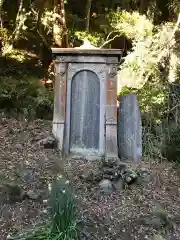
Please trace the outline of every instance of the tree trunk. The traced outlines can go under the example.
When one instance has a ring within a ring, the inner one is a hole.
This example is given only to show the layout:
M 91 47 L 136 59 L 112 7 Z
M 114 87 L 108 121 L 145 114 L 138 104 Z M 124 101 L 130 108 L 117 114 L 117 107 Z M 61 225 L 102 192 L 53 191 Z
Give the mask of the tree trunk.
M 148 4 L 146 0 L 140 0 L 140 4 L 139 9 L 140 14 L 145 14 L 147 10 L 148 6 Z
M 21 28 L 24 23 L 25 19 L 24 20 L 25 13 L 25 11 L 23 15 L 23 6 L 24 0 L 20 0 L 20 2 L 18 12 L 16 18 L 15 28 L 13 32 L 11 40 L 14 42 L 17 40 L 20 34 L 20 32 Z
M 3 24 L 2 13 L 3 3 L 4 5 L 5 0 L 0 0 L 0 27 L 3 28 Z
M 20 0 L 18 12 L 16 18 L 15 28 L 9 41 L 9 42 L 8 46 L 6 46 L 3 52 L 3 55 L 7 54 L 7 53 L 13 49 L 13 46 L 15 42 L 19 39 L 21 32 L 23 26 L 26 20 L 29 13 L 26 13 L 25 9 L 23 9 L 24 1 L 25 0 Z
M 43 30 L 42 27 L 41 21 L 42 19 L 42 15 L 43 15 L 46 2 L 47 1 L 40 2 L 39 0 L 39 5 L 37 5 L 38 10 L 39 8 L 37 19 L 37 32 L 39 35 L 43 43 L 43 46 L 44 44 L 49 51 L 50 49 L 50 45 L 47 40 Z
M 180 56 L 179 54 L 180 42 L 179 44 L 180 38 L 180 32 L 179 28 L 180 24 L 180 14 L 179 12 L 177 23 L 176 21 L 176 25 L 174 29 L 173 34 L 170 40 L 170 45 L 171 47 L 169 51 L 170 58 L 169 61 L 169 72 L 168 79 L 170 83 L 172 83 L 176 81 L 177 75 L 176 77 L 177 71 L 177 70 L 179 63 Z
M 53 36 L 55 45 L 59 47 L 68 47 L 68 39 L 66 23 L 65 15 L 64 0 L 54 0 L 54 17 L 53 32 Z
M 171 87 L 170 88 L 171 90 L 169 94 L 170 104 L 170 111 L 171 121 L 173 120 L 175 123 L 176 128 L 179 124 L 180 116 L 179 105 L 180 107 L 179 100 L 179 78 L 180 80 L 179 73 L 179 68 L 180 56 L 179 52 L 180 46 L 180 29 L 179 31 L 180 23 L 180 15 L 179 13 L 178 18 L 174 32 L 173 36 L 171 40 L 171 47 L 169 51 L 169 63 L 168 70 L 169 68 L 168 76 L 168 80 L 170 84 Z
M 87 0 L 86 11 L 86 16 L 85 21 L 86 19 L 85 24 L 85 30 L 88 31 L 89 31 L 90 25 L 90 20 L 91 8 L 92 0 Z
M 141 119 L 139 107 L 137 97 L 135 94 L 128 94 L 128 95 L 120 97 L 120 104 L 118 110 L 118 146 L 119 156 L 121 159 L 128 160 L 135 162 L 139 162 L 141 160 L 142 154 L 142 134 Z
M 170 55 L 169 66 L 169 70 L 168 79 L 169 83 L 174 83 L 176 81 L 177 77 L 177 70 L 179 62 L 179 58 L 175 52 L 172 52 Z

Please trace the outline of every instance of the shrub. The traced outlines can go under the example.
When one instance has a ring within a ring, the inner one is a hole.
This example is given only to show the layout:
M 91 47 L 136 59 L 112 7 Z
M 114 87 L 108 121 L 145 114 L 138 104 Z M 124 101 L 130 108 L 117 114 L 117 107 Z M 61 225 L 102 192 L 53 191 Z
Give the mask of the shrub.
M 32 117 L 42 117 L 52 111 L 53 96 L 52 93 L 47 91 L 45 87 L 41 84 L 39 83 L 39 79 L 35 78 L 31 78 L 27 76 L 23 75 L 24 79 L 20 80 L 15 78 L 9 77 L 4 78 L 1 82 L 0 97 L 0 103 L 1 109 L 2 109 L 9 112 L 12 111 L 18 114 L 24 114 L 25 116 Z
M 163 152 L 164 157 L 165 157 L 170 161 L 175 161 L 180 162 L 180 127 L 176 127 L 178 128 L 173 128 L 169 130 L 169 134 L 167 134 L 166 140 L 164 145 Z
M 2 66 L 0 69 L 0 81 L 1 85 L 0 92 L 0 109 L 9 113 L 18 114 L 23 114 L 27 117 L 32 117 L 44 118 L 44 116 L 48 118 L 52 118 L 53 100 L 53 92 L 45 87 L 40 81 L 40 77 L 42 77 L 43 72 L 40 67 L 36 66 L 35 63 L 36 63 L 35 59 L 27 60 L 27 62 L 21 62 L 8 57 L 9 58 L 0 58 L 0 66 Z

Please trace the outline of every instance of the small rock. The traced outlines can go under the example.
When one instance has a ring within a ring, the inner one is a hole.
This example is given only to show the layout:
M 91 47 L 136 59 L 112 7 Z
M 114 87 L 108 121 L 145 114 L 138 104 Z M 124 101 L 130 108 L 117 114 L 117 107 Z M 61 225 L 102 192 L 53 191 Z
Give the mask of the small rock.
M 50 136 L 44 139 L 39 141 L 40 145 L 44 146 L 45 149 L 53 149 L 57 147 L 57 142 L 55 138 Z
M 33 191 L 34 190 L 29 190 L 26 194 L 29 199 L 32 200 L 37 200 L 39 197 L 40 196 Z
M 114 182 L 113 183 L 114 188 L 118 191 L 120 191 L 124 189 L 125 188 L 125 184 L 123 179 L 120 178 L 120 179 Z
M 163 223 L 162 223 L 161 219 L 157 218 L 149 218 L 151 219 L 146 219 L 145 222 L 145 224 L 154 228 L 158 230 L 159 230 L 163 227 Z
M 128 184 L 131 183 L 132 179 L 132 178 L 128 176 L 127 175 L 125 179 Z
M 103 178 L 103 174 L 101 170 L 94 170 L 92 171 L 93 177 L 93 181 L 98 182 L 100 182 Z
M 6 238 L 8 240 L 13 240 L 14 238 L 10 235 L 8 234 Z
M 152 240 L 165 240 L 161 235 L 155 234 L 157 235 L 154 235 Z
M 118 170 L 123 171 L 126 169 L 127 169 L 127 164 L 122 162 L 123 161 L 118 160 L 117 162 Z
M 43 141 L 41 140 L 46 138 L 44 137 L 46 137 L 44 133 L 40 133 L 34 137 L 33 140 L 34 141 L 38 142 L 39 141 Z
M 105 159 L 103 162 L 103 167 L 107 167 L 112 168 L 116 165 L 116 159 L 110 159 L 112 158 L 108 159 Z
M 93 175 L 92 171 L 86 168 L 85 168 L 83 172 L 80 176 L 80 178 L 84 180 L 85 181 L 93 181 Z
M 1 118 L 0 121 L 2 125 L 4 125 L 8 124 L 8 120 L 5 118 Z
M 23 182 L 27 182 L 28 183 L 34 181 L 35 178 L 34 173 L 32 169 L 24 168 L 26 169 L 23 169 L 18 172 L 17 173 L 17 174 Z
M 23 150 L 23 145 L 19 143 L 18 142 L 15 146 L 16 149 L 19 150 Z
M 99 170 L 93 170 L 86 168 L 80 176 L 80 178 L 84 180 L 84 181 L 91 182 L 100 182 L 102 180 L 103 176 L 102 172 Z
M 174 224 L 173 220 L 169 217 L 167 212 L 163 209 L 158 209 L 160 210 L 155 210 L 148 216 L 147 217 L 145 220 L 145 224 L 148 225 L 152 226 L 154 229 L 159 230 L 163 228 L 164 229 L 168 230 L 172 230 L 174 228 Z
M 111 175 L 115 175 L 114 174 L 116 170 L 112 168 L 105 167 L 103 170 L 103 174 Z
M 150 175 L 150 170 L 145 168 L 140 168 L 138 171 L 138 173 L 141 175 L 145 175 L 143 176 L 147 175 Z
M 117 179 L 118 178 L 113 175 L 103 174 L 103 179 L 107 179 L 112 181 L 116 181 Z
M 150 170 L 146 168 L 141 168 L 138 170 L 142 173 L 148 173 L 149 175 L 150 171 Z
M 46 199 L 44 199 L 43 202 L 43 204 L 47 204 L 48 200 Z
M 11 184 L 13 183 L 9 184 L 5 184 L 4 186 L 2 186 L 3 189 L 5 194 L 7 194 L 7 196 L 10 202 L 14 203 L 17 202 L 22 201 L 24 198 L 24 193 L 23 189 L 19 186 L 15 184 Z
M 81 234 L 80 232 L 79 240 L 88 240 L 88 237 L 86 233 L 82 232 Z
M 102 180 L 99 184 L 101 191 L 108 194 L 108 193 L 112 193 L 114 190 L 114 189 L 113 185 L 111 181 L 107 179 L 103 179 L 105 180 Z
M 130 184 L 136 181 L 138 177 L 137 173 L 135 171 L 131 170 L 127 170 L 125 173 L 125 180 L 127 184 Z
M 150 170 L 149 170 L 145 168 L 140 168 L 137 173 L 138 173 L 139 177 L 144 180 L 142 181 L 145 182 L 143 181 L 149 182 L 151 178 L 151 174 Z

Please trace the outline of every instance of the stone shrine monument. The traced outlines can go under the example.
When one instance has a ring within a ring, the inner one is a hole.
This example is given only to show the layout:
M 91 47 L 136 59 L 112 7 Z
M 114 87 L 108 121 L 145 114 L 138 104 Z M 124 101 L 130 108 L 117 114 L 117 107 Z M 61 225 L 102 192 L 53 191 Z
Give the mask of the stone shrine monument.
M 86 44 L 79 48 L 54 48 L 52 49 L 55 59 L 55 92 L 54 105 L 53 128 L 53 133 L 58 142 L 59 149 L 66 155 L 73 154 L 71 155 L 80 156 L 89 159 L 105 157 L 111 158 L 118 157 L 117 136 L 117 70 L 121 54 L 121 50 L 107 49 L 99 49 Z

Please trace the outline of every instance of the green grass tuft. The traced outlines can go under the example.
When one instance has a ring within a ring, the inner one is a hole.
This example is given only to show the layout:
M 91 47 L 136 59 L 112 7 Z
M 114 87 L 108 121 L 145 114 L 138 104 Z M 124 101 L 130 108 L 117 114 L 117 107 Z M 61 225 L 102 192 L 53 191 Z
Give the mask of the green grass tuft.
M 75 198 L 72 190 L 70 186 L 68 181 L 63 178 L 59 178 L 53 182 L 50 188 L 51 194 L 50 192 L 49 206 L 50 220 L 49 222 L 37 227 L 33 230 L 28 231 L 13 238 L 13 240 L 79 240 L 79 231 L 77 227 L 76 209 Z

